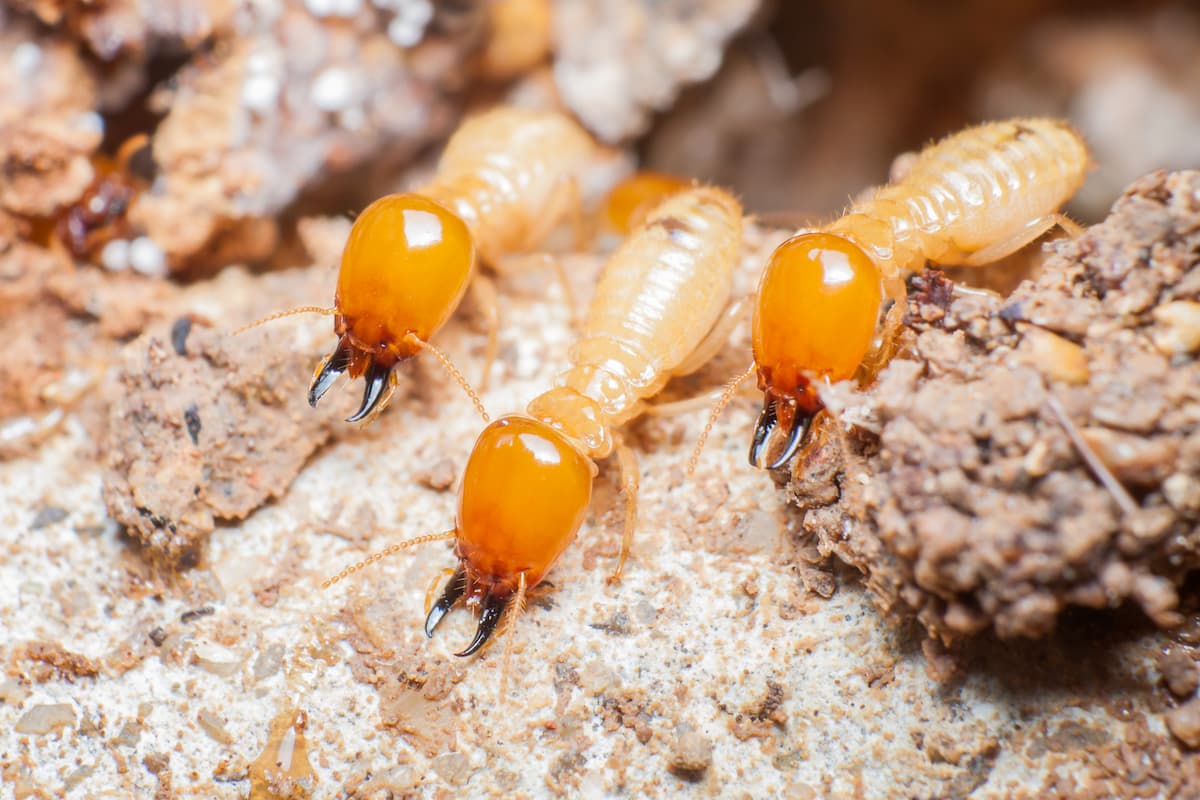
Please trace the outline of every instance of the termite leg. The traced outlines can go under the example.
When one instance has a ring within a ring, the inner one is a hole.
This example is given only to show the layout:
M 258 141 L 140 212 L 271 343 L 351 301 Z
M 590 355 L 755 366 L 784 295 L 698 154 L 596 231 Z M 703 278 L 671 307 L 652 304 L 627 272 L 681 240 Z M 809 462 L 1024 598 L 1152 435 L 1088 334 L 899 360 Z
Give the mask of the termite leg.
M 348 344 L 340 341 L 333 353 L 323 359 L 315 372 L 308 394 L 308 401 L 311 407 L 315 408 L 320 400 L 338 378 L 350 365 L 352 357 Z
M 622 442 L 618 442 L 615 450 L 619 468 L 621 488 L 625 503 L 625 517 L 621 547 L 616 567 L 607 579 L 609 584 L 615 584 L 621 581 L 623 570 L 631 549 L 634 534 L 637 524 L 637 497 L 640 480 L 639 468 L 635 452 Z
M 495 631 L 504 614 L 509 598 L 489 593 L 483 599 L 476 633 L 470 644 L 462 651 L 454 654 L 458 657 L 467 657 L 479 651 L 487 642 Z
M 561 286 L 572 324 L 578 326 L 580 319 L 575 293 L 560 258 L 548 253 L 515 253 L 503 255 L 493 263 L 493 270 L 500 275 L 516 275 L 550 267 L 553 271 Z
M 563 176 L 556 181 L 546 201 L 543 212 L 538 220 L 528 230 L 526 241 L 538 245 L 552 233 L 562 219 L 566 218 L 571 229 L 573 249 L 580 250 L 587 244 L 587 235 L 582 208 L 583 204 L 577 179 L 573 176 Z
M 489 381 L 490 373 L 498 354 L 499 309 L 497 293 L 494 282 L 488 277 L 477 272 L 473 277 L 470 286 L 471 296 L 476 309 L 483 316 L 487 337 L 482 374 L 479 383 L 480 391 L 486 391 Z
M 963 261 L 963 266 L 977 267 L 993 263 L 1016 252 L 1056 226 L 1060 227 L 1071 237 L 1077 236 L 1084 228 L 1062 213 L 1052 213 L 1034 219 L 1018 232 L 1000 241 L 991 244 L 976 251 Z
M 374 418 L 382 410 L 390 396 L 394 387 L 395 379 L 391 366 L 384 367 L 373 361 L 368 366 L 364 374 L 365 385 L 362 403 L 358 411 L 345 421 L 352 423 Z
M 444 617 L 460 599 L 466 590 L 466 577 L 463 569 L 460 565 L 446 585 L 441 596 L 431 607 L 428 612 L 424 628 L 427 637 L 432 638 L 434 631 Z
M 563 291 L 564 301 L 567 305 L 572 326 L 579 327 L 582 321 L 575 293 L 565 268 L 560 258 L 550 256 L 551 265 Z
M 701 410 L 711 410 L 714 404 L 720 401 L 729 389 L 726 384 L 692 396 L 675 400 L 645 404 L 644 413 L 649 416 L 669 417 Z M 760 392 L 754 389 L 754 396 L 761 396 Z M 744 393 L 747 397 L 752 396 L 748 390 Z
M 905 304 L 896 302 L 892 305 L 885 316 L 884 325 L 877 344 L 864 358 L 855 374 L 859 386 L 866 386 L 874 382 L 883 368 L 891 362 L 901 348 L 901 337 L 904 318 L 907 311 Z
M 685 358 L 673 372 L 677 375 L 688 375 L 699 369 L 716 355 L 725 345 L 734 329 L 741 321 L 752 307 L 753 295 L 748 295 L 729 303 L 695 350 Z

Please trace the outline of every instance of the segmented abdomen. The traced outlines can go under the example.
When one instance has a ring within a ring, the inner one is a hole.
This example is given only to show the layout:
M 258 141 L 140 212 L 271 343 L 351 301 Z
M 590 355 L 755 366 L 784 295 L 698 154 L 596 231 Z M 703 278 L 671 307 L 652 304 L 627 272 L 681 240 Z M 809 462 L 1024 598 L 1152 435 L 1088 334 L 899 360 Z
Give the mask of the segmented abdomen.
M 528 413 L 564 432 L 593 458 L 606 456 L 612 446 L 612 429 L 641 412 L 641 401 L 658 392 L 680 364 L 701 344 L 728 304 L 741 243 L 742 210 L 735 198 L 715 188 L 695 188 L 674 196 L 661 203 L 609 259 L 598 282 L 581 338 L 570 350 L 570 367 L 557 378 L 557 387 L 530 401 Z
M 843 233 L 873 254 L 903 270 L 919 269 L 925 260 L 951 265 L 984 246 L 1015 236 L 1028 222 L 1056 211 L 1081 186 L 1088 164 L 1087 148 L 1079 134 L 1063 121 L 1051 119 L 1019 119 L 980 125 L 949 137 L 921 152 L 904 179 L 880 189 L 870 200 L 857 204 L 827 229 L 831 232 Z
M 570 118 L 557 112 L 504 108 L 481 114 L 464 122 L 447 144 L 433 181 L 420 192 L 453 209 L 470 227 L 483 260 L 493 262 L 502 254 L 527 251 L 540 243 L 529 239 L 533 231 L 547 229 L 543 216 L 548 213 L 564 214 L 565 208 L 549 209 L 557 193 L 571 191 L 568 185 L 593 160 L 597 147 L 589 135 Z
M 612 256 L 599 280 L 581 338 L 571 350 L 572 367 L 559 382 L 582 390 L 599 400 L 588 380 L 597 369 L 622 378 L 630 395 L 619 403 L 601 403 L 602 410 L 617 423 L 630 408 L 623 407 L 658 392 L 677 366 L 699 345 L 728 303 L 741 241 L 742 213 L 739 203 L 725 192 L 712 188 L 696 188 L 671 197 L 655 209 L 640 228 Z

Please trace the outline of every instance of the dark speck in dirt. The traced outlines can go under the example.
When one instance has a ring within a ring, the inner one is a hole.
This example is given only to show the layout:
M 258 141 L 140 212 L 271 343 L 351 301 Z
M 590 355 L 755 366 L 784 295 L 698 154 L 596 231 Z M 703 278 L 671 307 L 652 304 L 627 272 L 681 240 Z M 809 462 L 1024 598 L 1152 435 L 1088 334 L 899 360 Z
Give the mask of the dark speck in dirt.
M 184 411 L 184 418 L 187 431 L 193 443 L 198 445 L 198 436 L 202 428 L 198 407 L 194 403 Z
M 61 508 L 55 506 L 47 505 L 39 509 L 36 514 L 30 525 L 31 530 L 37 530 L 61 521 L 68 516 L 68 512 Z
M 170 334 L 171 341 L 174 351 L 181 356 L 187 356 L 187 340 L 192 328 L 192 319 L 189 317 L 180 317 L 173 323 Z
M 188 623 L 200 618 L 200 617 L 212 615 L 215 610 L 212 606 L 204 606 L 184 612 L 180 617 L 181 623 Z

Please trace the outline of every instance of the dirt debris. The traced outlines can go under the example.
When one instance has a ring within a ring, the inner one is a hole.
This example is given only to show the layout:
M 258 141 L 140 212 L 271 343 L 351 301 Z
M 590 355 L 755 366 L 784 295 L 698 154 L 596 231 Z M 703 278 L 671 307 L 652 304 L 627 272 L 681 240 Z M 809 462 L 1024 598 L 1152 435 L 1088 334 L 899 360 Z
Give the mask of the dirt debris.
M 731 36 L 743 28 L 758 9 L 759 1 L 672 0 L 648 4 L 639 0 L 623 0 L 618 3 L 599 4 L 576 2 L 558 3 L 554 20 L 555 55 L 554 78 L 565 103 L 600 138 L 614 142 L 645 132 L 653 113 L 671 106 L 682 86 L 710 78 L 720 66 L 724 47 Z
M 117 379 L 119 387 L 111 409 L 108 439 L 104 446 L 108 469 L 103 493 L 110 514 L 157 558 L 171 564 L 194 563 L 218 520 L 242 519 L 269 498 L 280 496 L 315 449 L 327 440 L 333 427 L 332 415 L 313 413 L 305 403 L 307 375 L 295 367 L 296 356 L 289 348 L 257 344 L 253 338 L 233 339 L 224 332 L 193 321 L 182 356 L 172 344 L 170 324 L 158 324 L 126 349 Z
M 104 123 L 93 111 L 97 103 L 95 74 L 66 37 L 37 37 L 32 26 L 16 22 L 0 29 L 0 52 L 7 54 L 0 62 L 0 94 L 5 100 L 0 106 L 0 143 L 0 210 L 31 217 L 47 216 L 61 206 L 78 199 L 94 176 L 90 156 L 100 143 Z
M 1162 654 L 1159 659 L 1158 664 L 1164 684 L 1173 695 L 1180 698 L 1186 698 L 1192 696 L 1200 685 L 1200 673 L 1195 662 L 1189 653 L 1179 647 L 1172 647 Z
M 100 673 L 102 667 L 95 660 L 68 650 L 58 643 L 45 641 L 34 641 L 25 644 L 17 649 L 14 660 L 15 664 L 25 666 L 24 672 L 33 682 L 42 683 L 58 679 L 73 681 L 77 678 L 94 677 Z
M 1156 346 L 1164 305 L 1193 301 L 1200 290 L 1200 172 L 1155 173 L 1133 184 L 1116 204 L 1109 218 L 1074 240 L 1059 240 L 1037 279 L 1025 282 L 1009 297 L 950 293 L 932 277 L 914 284 L 908 323 L 915 333 L 914 359 L 893 361 L 874 387 L 860 395 L 835 386 L 828 405 L 861 424 L 851 429 L 829 424 L 829 446 L 795 461 L 787 488 L 792 500 L 806 512 L 804 527 L 816 536 L 822 553 L 836 555 L 861 570 L 882 609 L 914 613 L 932 635 L 948 643 L 992 627 L 1001 637 L 1047 635 L 1064 606 L 1110 607 L 1133 601 L 1160 627 L 1178 624 L 1176 587 L 1197 561 L 1196 477 L 1200 472 L 1200 370 L 1193 353 Z M 1049 334 L 1071 344 L 1073 349 L 1030 347 L 1031 340 Z M 837 486 L 837 500 L 812 490 L 814 473 L 824 486 Z M 1086 381 L 1081 380 L 1079 352 L 1086 358 Z
M 697 731 L 689 729 L 680 733 L 671 749 L 667 768 L 673 773 L 690 781 L 699 781 L 713 763 L 713 748 L 709 739 Z

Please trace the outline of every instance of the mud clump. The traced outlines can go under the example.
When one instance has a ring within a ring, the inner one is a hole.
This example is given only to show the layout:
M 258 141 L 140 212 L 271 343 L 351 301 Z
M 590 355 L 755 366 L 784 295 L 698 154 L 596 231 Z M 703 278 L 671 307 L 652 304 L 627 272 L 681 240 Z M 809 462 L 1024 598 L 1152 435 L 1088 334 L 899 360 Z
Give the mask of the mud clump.
M 1072 240 L 1060 240 L 1036 279 L 1023 282 L 1009 298 L 949 290 L 934 273 L 914 279 L 909 305 L 912 358 L 892 362 L 872 389 L 858 394 L 834 386 L 825 400 L 846 425 L 829 424 L 815 450 L 794 461 L 787 489 L 824 556 L 833 554 L 860 569 L 881 608 L 915 615 L 944 644 L 992 628 L 1002 637 L 1048 635 L 1065 606 L 1113 607 L 1132 600 L 1160 627 L 1179 623 L 1177 588 L 1188 571 L 1200 566 L 1200 368 L 1195 359 L 1200 266 L 1200 172 L 1157 172 L 1131 185 L 1105 221 Z M 812 491 L 814 482 L 837 485 L 836 497 Z
M 286 489 L 314 450 L 329 438 L 334 417 L 314 413 L 305 405 L 306 375 L 295 367 L 295 354 L 288 348 L 262 347 L 249 352 L 251 338 L 234 339 L 197 321 L 158 325 L 127 348 L 121 365 L 104 450 L 108 455 L 104 497 L 109 513 L 149 550 L 151 556 L 174 566 L 193 563 L 217 520 L 238 520 Z

